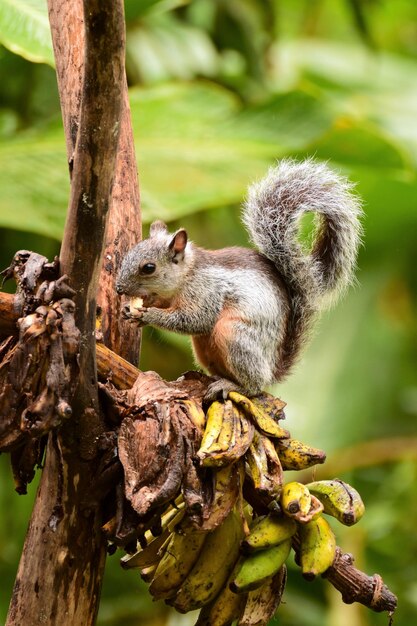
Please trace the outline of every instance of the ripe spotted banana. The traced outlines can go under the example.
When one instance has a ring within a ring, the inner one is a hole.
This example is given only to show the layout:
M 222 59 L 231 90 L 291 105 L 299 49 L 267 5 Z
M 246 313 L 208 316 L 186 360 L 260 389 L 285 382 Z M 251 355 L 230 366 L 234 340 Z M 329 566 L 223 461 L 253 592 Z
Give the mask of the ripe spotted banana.
M 358 492 L 348 484 L 338 479 L 326 480 L 309 483 L 307 486 L 310 492 L 322 502 L 324 508 L 324 512 L 334 517 L 344 524 L 348 526 L 355 524 L 360 520 L 364 513 L 365 508 L 362 500 Z
M 213 403 L 209 409 L 208 416 L 210 411 L 218 413 L 215 421 L 213 421 L 214 427 L 211 426 L 211 420 L 208 419 L 206 429 L 200 449 L 197 455 L 200 459 L 203 466 L 214 467 L 224 466 L 234 462 L 244 455 L 252 441 L 254 430 L 254 426 L 229 399 L 223 404 L 217 403 Z M 218 418 L 221 414 L 221 423 L 219 428 Z
M 215 400 L 208 408 L 206 416 L 207 417 L 205 429 L 199 452 L 199 456 L 203 455 L 207 451 L 213 446 L 217 440 L 223 423 L 224 404 Z
M 311 495 L 308 489 L 304 484 L 295 481 L 285 484 L 282 490 L 280 502 L 282 509 L 286 515 L 298 519 L 308 515 L 311 507 Z
M 233 592 L 238 593 L 243 593 L 258 588 L 269 578 L 277 573 L 288 558 L 291 547 L 291 539 L 287 539 L 276 546 L 271 547 L 267 549 L 259 551 L 242 558 L 240 565 L 238 566 L 233 580 L 230 586 Z
M 326 458 L 326 454 L 321 450 L 314 448 L 294 439 L 281 439 L 276 442 L 277 452 L 284 470 L 303 470 L 324 462 Z
M 247 416 L 254 421 L 258 429 L 263 433 L 271 437 L 278 438 L 289 438 L 289 434 L 288 431 L 281 427 L 275 419 L 258 404 L 258 405 L 239 393 L 234 391 L 229 393 L 229 398 L 244 411 Z
M 316 576 L 324 573 L 332 564 L 334 560 L 336 551 L 336 541 L 335 536 L 329 524 L 325 518 L 321 516 L 305 524 L 300 524 L 298 532 L 300 541 L 299 559 L 302 572 L 305 578 L 311 580 Z
M 243 463 L 235 463 L 224 467 L 213 469 L 214 488 L 211 503 L 207 513 L 199 523 L 197 527 L 199 531 L 210 531 L 222 524 L 233 508 L 241 492 L 244 475 Z
M 249 476 L 256 491 L 259 491 L 261 495 L 266 495 L 271 500 L 277 499 L 281 491 L 283 477 L 282 468 L 278 456 L 273 445 L 267 437 L 255 431 L 252 443 L 247 451 L 246 458 Z

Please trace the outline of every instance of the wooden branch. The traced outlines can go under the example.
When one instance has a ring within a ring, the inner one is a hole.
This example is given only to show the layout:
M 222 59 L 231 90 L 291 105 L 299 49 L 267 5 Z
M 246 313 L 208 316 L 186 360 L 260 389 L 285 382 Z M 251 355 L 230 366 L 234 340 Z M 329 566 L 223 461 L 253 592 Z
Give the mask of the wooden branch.
M 112 351 L 101 343 L 97 343 L 96 348 L 97 365 L 99 377 L 104 380 L 110 379 L 117 389 L 122 390 L 128 389 L 132 387 L 140 373 L 140 371 L 135 367 L 116 353 Z
M 7 626 L 33 623 L 94 625 L 96 619 L 106 552 L 105 540 L 101 532 L 101 513 L 99 503 L 88 504 L 96 451 L 95 440 L 101 430 L 96 383 L 95 338 L 96 300 L 116 158 L 125 86 L 124 63 L 124 21 L 122 0 L 75 0 L 70 3 L 60 0 L 50 1 L 51 20 L 72 180 L 70 203 L 61 254 L 61 270 L 70 275 L 71 285 L 76 290 L 77 322 L 81 335 L 79 386 L 72 402 L 73 417 L 59 432 L 50 434 L 45 464 L 20 563 L 9 611 Z
M 118 85 L 122 98 L 120 120 L 120 131 L 109 213 L 110 217 L 108 222 L 103 260 L 98 288 L 97 301 L 101 309 L 101 329 L 104 343 L 132 363 L 137 364 L 140 348 L 140 330 L 121 318 L 121 301 L 114 290 L 114 282 L 121 260 L 129 249 L 139 241 L 141 236 L 141 218 L 139 202 L 139 191 L 126 79 L 123 75 L 123 85 Z M 48 0 L 49 11 L 62 113 L 66 140 L 68 161 L 71 175 L 74 163 L 74 155 L 80 120 L 81 82 L 82 74 L 84 41 L 82 1 L 67 2 L 63 0 Z
M 358 602 L 377 612 L 381 612 L 386 611 L 391 614 L 396 610 L 397 604 L 397 598 L 386 586 L 381 578 L 377 573 L 370 577 L 353 566 L 353 557 L 349 554 L 343 553 L 341 549 L 337 547 L 336 557 L 332 566 L 327 570 L 323 576 L 341 593 L 343 601 L 349 604 L 354 602 Z

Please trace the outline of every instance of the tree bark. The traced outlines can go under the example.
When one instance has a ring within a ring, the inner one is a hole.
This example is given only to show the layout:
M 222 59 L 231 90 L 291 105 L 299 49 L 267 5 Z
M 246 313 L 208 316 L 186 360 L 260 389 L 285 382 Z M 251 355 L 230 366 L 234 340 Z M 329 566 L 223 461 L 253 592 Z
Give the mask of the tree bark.
M 139 238 L 140 222 L 137 177 L 129 115 L 124 67 L 124 20 L 122 0 L 49 0 L 50 17 L 71 179 L 71 196 L 60 258 L 62 273 L 68 274 L 71 286 L 76 290 L 76 320 L 81 333 L 79 382 L 72 403 L 73 417 L 59 432 L 50 434 L 45 463 L 20 562 L 6 625 L 49 624 L 90 626 L 96 622 L 106 551 L 99 504 L 87 504 L 93 471 L 97 462 L 97 439 L 104 427 L 98 403 L 95 346 L 96 305 L 99 286 L 103 336 L 107 344 L 130 361 L 137 361 L 140 333 L 133 327 L 119 327 L 119 306 L 112 285 L 120 256 Z M 111 229 L 105 235 L 111 209 Z

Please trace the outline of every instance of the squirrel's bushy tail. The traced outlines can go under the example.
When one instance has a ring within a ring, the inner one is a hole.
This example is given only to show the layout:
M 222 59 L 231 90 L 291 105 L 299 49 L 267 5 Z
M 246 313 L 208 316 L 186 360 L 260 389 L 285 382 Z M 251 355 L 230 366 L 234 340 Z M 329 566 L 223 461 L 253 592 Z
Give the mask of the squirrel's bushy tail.
M 290 302 L 290 313 L 280 357 L 277 378 L 281 378 L 289 369 L 298 353 L 316 313 L 329 298 L 339 294 L 352 282 L 361 233 L 360 217 L 361 209 L 359 200 L 352 192 L 352 185 L 342 176 L 334 172 L 324 164 L 309 159 L 302 162 L 283 160 L 275 167 L 271 168 L 265 178 L 250 187 L 243 211 L 243 221 L 249 232 L 253 242 L 260 252 L 274 262 L 287 288 Z M 315 215 L 315 230 L 311 250 L 306 250 L 299 240 L 299 222 L 302 215 L 309 212 Z

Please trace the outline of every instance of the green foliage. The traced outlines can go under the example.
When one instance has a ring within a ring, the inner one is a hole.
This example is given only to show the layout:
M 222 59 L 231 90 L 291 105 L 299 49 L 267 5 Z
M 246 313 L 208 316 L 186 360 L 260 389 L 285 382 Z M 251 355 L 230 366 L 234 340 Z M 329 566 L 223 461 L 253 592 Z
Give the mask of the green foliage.
M 30 61 L 37 62 L 43 62 L 54 66 L 52 44 L 46 8 L 46 0 L 0 0 L 0 42 L 13 52 L 22 56 Z
M 322 320 L 318 333 L 293 375 L 274 391 L 288 402 L 287 421 L 293 435 L 323 449 L 337 460 L 340 448 L 353 447 L 349 471 L 342 475 L 364 495 L 367 511 L 360 525 L 337 537 L 343 548 L 356 554 L 361 567 L 370 573 L 378 570 L 401 599 L 396 626 L 407 626 L 417 619 L 414 554 L 417 549 L 414 526 L 417 513 L 415 505 L 416 455 L 400 447 L 396 463 L 364 467 L 360 446 L 380 437 L 414 436 L 417 410 L 416 352 L 415 348 L 417 193 L 417 4 L 405 0 L 388 3 L 340 0 L 232 0 L 146 0 L 126 0 L 128 48 L 127 66 L 145 224 L 157 217 L 188 228 L 192 239 L 204 246 L 246 245 L 247 238 L 239 220 L 239 206 L 247 185 L 279 157 L 314 155 L 335 165 L 355 182 L 365 205 L 365 243 L 359 259 L 358 285 L 351 290 L 344 302 Z M 69 188 L 64 139 L 52 69 L 31 63 L 27 59 L 53 64 L 45 1 L 0 0 L 0 42 L 23 58 L 0 48 L 0 229 L 2 267 L 6 266 L 15 249 L 26 248 L 54 256 L 63 231 Z M 353 626 L 386 625 L 386 616 L 342 604 L 338 594 L 328 594 L 320 580 L 310 585 L 291 574 L 286 599 L 275 622 L 283 626 L 349 623 Z M 119 571 L 116 556 L 109 561 L 99 622 L 104 626 L 127 624 L 191 624 L 190 618 L 173 615 L 163 605 L 152 608 L 135 573 Z M 21 541 L 31 502 L 12 494 L 11 479 L 3 459 L 0 487 L 0 508 L 6 512 L 0 525 L 0 573 L 7 582 L 0 598 L 0 621 L 6 612 Z M 145 328 L 142 364 L 171 379 L 193 365 L 187 338 Z M 364 34 L 375 50 L 363 44 Z

